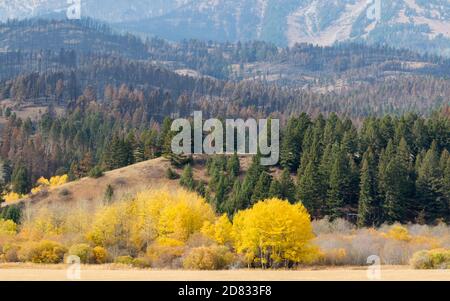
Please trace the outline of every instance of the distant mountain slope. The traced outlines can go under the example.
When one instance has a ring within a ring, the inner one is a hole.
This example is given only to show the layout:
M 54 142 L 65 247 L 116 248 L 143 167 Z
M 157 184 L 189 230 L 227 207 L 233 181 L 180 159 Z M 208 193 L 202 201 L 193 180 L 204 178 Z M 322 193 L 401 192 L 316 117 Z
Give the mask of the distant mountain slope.
M 280 46 L 292 45 L 302 42 L 312 43 L 320 45 L 331 45 L 336 42 L 349 41 L 366 41 L 370 43 L 378 43 L 447 55 L 450 55 L 450 0 L 401 0 L 397 1 L 377 0 L 212 0 L 132 0 L 124 1 L 102 0 L 82 0 L 81 13 L 83 17 L 92 17 L 114 25 L 117 29 L 150 35 L 155 35 L 174 40 L 193 38 L 204 40 L 233 41 L 242 40 L 261 40 L 273 42 Z M 65 0 L 5 0 L 0 3 L 0 20 L 11 18 L 26 18 L 58 14 L 63 17 L 68 6 Z M 375 3 L 380 3 L 379 9 L 373 10 Z
M 229 43 L 205 42 L 190 40 L 174 43 L 156 38 L 144 41 L 132 34 L 119 34 L 108 26 L 91 19 L 73 20 L 57 20 L 31 19 L 0 24 L 0 79 L 12 77 L 24 72 L 67 69 L 87 65 L 110 56 L 125 58 L 135 60 L 145 60 L 183 75 L 188 75 L 192 77 L 211 76 L 220 79 L 230 79 L 234 80 L 253 79 L 285 83 L 306 84 L 312 81 L 304 78 L 331 79 L 337 75 L 346 77 L 357 77 L 361 80 L 381 78 L 387 75 L 391 76 L 393 72 L 400 73 L 441 76 L 450 76 L 450 60 L 432 56 L 424 56 L 412 51 L 398 50 L 384 46 L 368 46 L 363 44 L 347 43 L 319 48 L 309 44 L 302 44 L 288 48 L 277 48 L 274 44 L 262 42 Z
M 185 5 L 160 16 L 119 24 L 117 28 L 157 35 L 171 39 L 194 38 L 228 41 L 260 39 L 273 42 L 281 46 L 304 42 L 322 45 L 331 45 L 336 42 L 349 41 L 363 41 L 386 44 L 397 47 L 406 47 L 417 50 L 450 55 L 450 0 L 437 0 L 423 1 L 419 0 L 381 1 L 380 17 L 378 21 L 368 18 L 368 11 L 371 7 L 367 0 L 262 0 L 230 1 L 218 0 L 214 1 L 198 0 Z
M 91 19 L 73 20 L 42 20 L 30 19 L 32 20 L 14 21 L 0 24 L 0 52 L 13 51 L 19 50 L 24 51 L 28 51 L 49 50 L 58 51 L 63 48 L 77 51 L 81 53 L 92 53 L 115 54 L 135 59 L 146 57 L 146 48 L 139 38 L 131 35 L 119 35 L 115 33 L 107 26 Z
M 163 15 L 191 1 L 192 0 L 129 0 L 125 1 L 109 0 L 80 0 L 82 16 L 87 16 L 113 23 L 116 22 L 133 21 L 149 17 L 155 17 Z M 8 19 L 21 19 L 37 17 L 41 17 L 47 15 L 65 14 L 70 6 L 67 0 L 2 0 L 0 3 L 0 20 L 4 21 Z
M 285 114 L 304 112 L 336 112 L 357 118 L 371 114 L 398 113 L 413 111 L 426 114 L 448 102 L 450 82 L 450 60 L 438 56 L 422 55 L 406 50 L 397 50 L 390 47 L 348 43 L 324 47 L 302 44 L 288 48 L 278 48 L 271 44 L 262 42 L 228 43 L 204 42 L 192 40 L 174 43 L 159 39 L 151 39 L 145 42 L 132 35 L 119 35 L 107 27 L 89 19 L 77 21 L 32 20 L 9 22 L 0 26 L 0 94 L 0 100 L 4 106 L 17 106 L 19 113 L 24 106 L 35 104 L 36 108 L 47 105 L 72 106 L 87 92 L 85 99 L 94 99 L 105 105 L 105 111 L 117 111 L 118 116 L 130 117 L 136 112 L 135 120 L 158 118 L 172 114 L 184 116 L 199 108 L 212 115 L 229 114 L 236 116 L 245 109 L 247 116 L 260 112 L 265 115 L 277 112 Z M 120 97 L 109 107 L 113 88 L 119 96 L 131 93 L 130 97 Z

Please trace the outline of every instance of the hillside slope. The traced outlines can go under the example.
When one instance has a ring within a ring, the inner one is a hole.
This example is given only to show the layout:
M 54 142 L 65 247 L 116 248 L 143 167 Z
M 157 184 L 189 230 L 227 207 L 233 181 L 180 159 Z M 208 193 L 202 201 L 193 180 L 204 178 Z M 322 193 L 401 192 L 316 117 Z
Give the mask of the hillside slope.
M 59 202 L 76 202 L 80 201 L 97 202 L 103 202 L 107 186 L 110 184 L 114 191 L 114 195 L 113 199 L 120 199 L 146 189 L 154 189 L 167 188 L 170 190 L 180 188 L 179 180 L 169 180 L 166 176 L 166 172 L 169 167 L 176 172 L 181 175 L 182 169 L 171 166 L 169 159 L 161 158 L 150 160 L 107 172 L 101 177 L 96 179 L 87 177 L 57 187 L 37 194 L 29 198 L 21 200 L 15 203 L 3 203 L 1 207 L 21 203 L 29 203 L 46 205 Z M 206 170 L 202 160 L 198 158 L 193 166 L 194 179 L 199 180 L 207 180 Z M 247 170 L 251 160 L 250 156 L 240 158 L 242 170 Z
M 170 166 L 170 162 L 162 158 L 152 160 L 143 162 L 112 171 L 105 172 L 103 176 L 97 179 L 91 178 L 83 178 L 79 180 L 65 184 L 45 192 L 40 193 L 28 199 L 23 199 L 17 203 L 27 202 L 36 203 L 50 203 L 64 201 L 64 202 L 79 201 L 87 201 L 91 202 L 102 201 L 106 189 L 109 184 L 114 188 L 114 198 L 118 199 L 127 194 L 133 193 L 147 188 L 158 187 L 163 187 L 174 188 L 178 186 L 178 181 L 171 181 L 166 178 L 165 173 L 166 169 Z M 2 203 L 3 207 L 7 205 Z

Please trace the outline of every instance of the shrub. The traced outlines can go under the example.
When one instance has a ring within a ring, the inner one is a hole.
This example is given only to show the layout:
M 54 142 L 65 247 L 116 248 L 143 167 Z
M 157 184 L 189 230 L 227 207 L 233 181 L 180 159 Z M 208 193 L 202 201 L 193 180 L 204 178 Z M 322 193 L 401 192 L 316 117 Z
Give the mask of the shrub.
M 169 167 L 166 171 L 166 177 L 171 180 L 174 180 L 179 178 L 179 175 L 174 171 L 173 170 L 173 169 Z
M 49 181 L 51 187 L 55 187 L 63 185 L 67 183 L 69 179 L 68 175 L 66 174 L 64 175 L 51 177 Z
M 326 265 L 339 265 L 344 263 L 347 256 L 347 252 L 344 248 L 340 248 L 338 249 L 331 249 L 326 252 L 320 254 L 319 263 Z
M 433 268 L 440 269 L 450 269 L 450 250 L 442 249 L 435 249 L 429 251 L 429 255 L 431 259 L 431 263 Z
M 82 263 L 89 263 L 93 261 L 94 257 L 93 251 L 91 247 L 87 244 L 76 244 L 72 246 L 71 246 L 69 250 L 68 255 L 74 255 L 79 257 L 81 262 Z
M 435 249 L 433 250 L 416 252 L 413 256 L 410 263 L 416 269 L 450 269 L 450 250 L 442 249 Z
M 18 256 L 20 261 L 25 262 L 39 263 L 50 264 L 54 264 L 63 262 L 64 256 L 67 250 L 60 244 L 56 242 L 50 241 L 42 241 L 40 242 L 28 242 L 21 246 Z
M 147 249 L 147 256 L 150 261 L 152 266 L 158 268 L 177 268 L 177 260 L 181 258 L 185 250 L 185 246 L 182 242 L 171 239 L 158 239 L 155 243 L 151 244 Z
M 1 211 L 0 218 L 1 219 L 7 220 L 11 220 L 15 222 L 16 224 L 20 223 L 22 215 L 22 207 L 17 205 L 11 205 L 13 206 L 9 206 Z
M 96 166 L 90 170 L 89 173 L 89 177 L 94 178 L 99 178 L 103 176 L 104 175 L 103 170 L 98 166 Z
M 107 203 L 111 203 L 112 200 L 114 195 L 114 189 L 112 185 L 108 184 L 105 190 L 104 195 L 104 201 Z
M 227 247 L 221 246 L 212 246 L 208 247 L 200 247 L 189 250 L 191 251 L 183 258 L 183 266 L 185 269 L 208 270 L 218 270 L 227 268 L 233 261 L 234 257 Z
M 64 188 L 65 189 L 63 189 L 59 192 L 59 196 L 64 197 L 69 196 L 71 193 L 69 190 Z
M 108 253 L 106 249 L 100 246 L 97 246 L 92 249 L 93 254 L 94 262 L 98 264 L 103 264 L 107 262 L 108 260 Z
M 386 240 L 381 251 L 381 256 L 383 264 L 394 265 L 407 265 L 413 253 L 411 249 L 412 245 L 410 245 L 406 242 L 401 240 Z
M 147 268 L 151 267 L 151 262 L 149 258 L 145 257 L 139 257 L 141 258 L 137 258 L 133 259 L 132 265 L 135 267 L 140 268 Z
M 416 252 L 413 256 L 410 262 L 411 265 L 416 269 L 431 269 L 432 267 L 431 261 L 430 258 L 428 251 L 424 250 L 422 251 Z
M 133 257 L 126 255 L 128 256 L 119 256 L 115 258 L 114 262 L 119 264 L 132 265 L 134 261 Z
M 366 265 L 368 257 L 375 254 L 380 254 L 380 249 L 383 245 L 382 242 L 383 238 L 374 230 L 370 230 L 364 229 L 359 231 L 353 235 L 325 234 L 316 238 L 314 242 L 320 249 L 323 254 L 321 259 L 324 263 L 328 263 L 336 265 Z M 345 253 L 345 257 L 341 255 Z
M 17 226 L 15 222 L 11 220 L 6 220 L 0 219 L 0 235 L 4 235 L 11 236 L 15 235 L 17 231 Z
M 18 201 L 26 197 L 26 195 L 19 194 L 15 192 L 11 192 L 3 196 L 3 200 L 4 199 L 6 203 L 10 203 Z
M 19 248 L 17 245 L 11 244 L 5 244 L 3 247 L 3 256 L 5 261 L 8 262 L 17 262 L 19 261 L 18 254 Z
M 312 223 L 313 228 L 313 232 L 317 235 L 326 234 L 349 234 L 355 230 L 355 226 L 346 220 L 339 218 L 335 219 L 331 221 L 328 216 L 320 220 L 314 220 Z
M 406 242 L 411 240 L 411 237 L 409 233 L 408 229 L 402 226 L 397 224 L 397 225 L 392 226 L 392 228 L 386 233 L 386 237 L 392 239 L 402 241 L 406 241 Z

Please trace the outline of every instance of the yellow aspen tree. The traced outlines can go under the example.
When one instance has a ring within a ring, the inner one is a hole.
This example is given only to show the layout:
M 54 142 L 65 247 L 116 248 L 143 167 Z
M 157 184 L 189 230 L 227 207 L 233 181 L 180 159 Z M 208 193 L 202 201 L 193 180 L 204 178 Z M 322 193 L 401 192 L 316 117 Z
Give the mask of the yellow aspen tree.
M 255 263 L 260 264 L 263 268 L 283 265 L 287 266 L 292 263 L 312 262 L 318 254 L 318 250 L 312 246 L 311 241 L 314 237 L 310 220 L 310 216 L 304 206 L 300 203 L 292 205 L 287 201 L 283 201 L 275 198 L 263 201 L 256 204 L 250 209 L 238 212 L 233 220 L 233 230 L 235 242 L 235 247 L 238 253 L 244 254 L 249 263 Z

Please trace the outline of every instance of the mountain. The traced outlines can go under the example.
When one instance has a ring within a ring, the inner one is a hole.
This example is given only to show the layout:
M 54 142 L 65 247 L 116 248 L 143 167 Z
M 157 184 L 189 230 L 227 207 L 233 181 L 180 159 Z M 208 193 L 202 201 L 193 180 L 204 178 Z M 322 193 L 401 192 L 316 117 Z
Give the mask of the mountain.
M 199 0 L 180 7 L 161 16 L 130 22 L 122 22 L 119 27 L 138 32 L 153 34 L 171 39 L 194 38 L 226 41 L 247 40 L 263 40 L 273 42 L 280 46 L 292 45 L 304 42 L 325 46 L 344 41 L 364 41 L 391 45 L 397 47 L 407 47 L 412 49 L 450 55 L 450 1 L 435 0 L 427 1 L 408 0 L 396 1 L 381 1 L 380 8 L 375 10 L 374 17 L 380 16 L 378 20 L 372 18 L 373 5 L 366 0 L 262 0 L 248 0 L 244 1 L 222 0 L 211 1 Z
M 133 0 L 125 1 L 103 0 L 82 0 L 80 3 L 82 16 L 93 18 L 111 23 L 140 20 L 146 18 L 157 17 L 165 14 L 191 1 L 189 0 Z M 70 5 L 67 0 L 2 0 L 0 3 L 0 20 L 4 21 L 8 19 L 19 19 L 48 16 L 61 16 L 65 15 Z
M 306 42 L 324 46 L 344 41 L 362 41 L 399 47 L 405 47 L 415 50 L 450 56 L 450 0 L 406 0 L 394 1 L 372 0 L 198 0 L 134 0 L 124 1 L 102 0 L 82 0 L 81 5 L 81 15 L 113 24 L 117 29 L 148 35 L 154 35 L 173 40 L 180 40 L 186 38 L 194 38 L 204 40 L 229 41 L 262 40 L 275 43 L 279 46 L 291 46 L 297 43 Z M 67 1 L 57 0 L 7 0 L 0 2 L 0 20 L 12 18 L 48 17 L 58 15 L 63 16 L 68 7 Z
M 385 78 L 397 74 L 406 74 L 444 76 L 450 76 L 450 60 L 437 56 L 421 55 L 413 51 L 396 49 L 385 46 L 372 46 L 359 43 L 343 43 L 330 46 L 314 46 L 310 44 L 300 44 L 287 48 L 278 48 L 275 44 L 262 42 L 225 43 L 190 40 L 174 43 L 158 38 L 143 40 L 131 34 L 121 34 L 107 25 L 90 19 L 70 20 L 27 19 L 20 21 L 9 21 L 0 25 L 0 79 L 9 78 L 24 72 L 49 70 L 86 65 L 90 65 L 101 56 L 109 55 L 136 60 L 145 60 L 183 75 L 188 75 L 192 77 L 208 76 L 224 80 L 238 80 L 247 79 L 301 85 L 310 84 L 318 81 L 329 81 L 355 79 L 359 82 Z
M 74 20 L 57 20 L 30 19 L 19 21 L 10 21 L 0 24 L 0 53 L 11 51 L 29 51 L 50 50 L 58 52 L 64 48 L 86 53 L 119 54 L 126 57 L 137 58 L 145 57 L 146 49 L 141 40 L 137 37 L 130 35 L 121 35 L 116 33 L 108 26 L 90 19 Z

